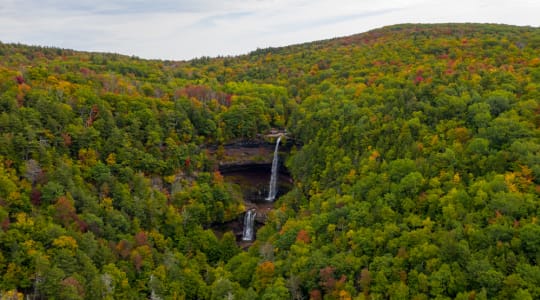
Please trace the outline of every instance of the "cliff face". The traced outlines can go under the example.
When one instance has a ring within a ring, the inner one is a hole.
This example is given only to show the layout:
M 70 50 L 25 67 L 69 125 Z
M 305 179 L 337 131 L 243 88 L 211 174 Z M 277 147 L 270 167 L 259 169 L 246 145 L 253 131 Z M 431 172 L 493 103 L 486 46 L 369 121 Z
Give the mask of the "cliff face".
M 236 144 L 228 145 L 220 149 L 218 148 L 213 154 L 216 160 L 217 168 L 222 172 L 237 171 L 259 167 L 262 168 L 268 168 L 272 162 L 273 154 L 273 145 L 266 143 L 260 143 L 256 144 L 251 144 L 247 145 L 243 144 Z
M 257 139 L 240 141 L 224 145 L 209 148 L 209 153 L 215 162 L 215 168 L 223 173 L 257 169 L 258 168 L 269 169 L 272 163 L 276 140 L 280 136 L 284 136 L 281 141 L 279 150 L 282 152 L 288 152 L 293 145 L 294 140 L 286 137 L 285 133 L 281 132 L 273 132 L 267 135 L 260 135 Z M 286 172 L 283 167 L 281 172 Z

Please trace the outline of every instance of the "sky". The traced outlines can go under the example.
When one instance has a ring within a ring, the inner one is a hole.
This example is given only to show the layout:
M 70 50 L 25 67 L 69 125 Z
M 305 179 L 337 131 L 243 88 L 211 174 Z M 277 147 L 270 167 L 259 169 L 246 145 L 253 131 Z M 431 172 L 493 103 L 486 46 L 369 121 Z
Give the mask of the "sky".
M 325 0 L 0 0 L 0 41 L 43 46 L 49 46 L 87 51 L 111 52 L 151 59 L 185 60 L 203 56 L 223 56 L 244 54 L 259 48 L 276 47 L 350 35 L 389 25 L 404 23 L 435 23 L 456 22 L 499 23 L 540 27 L 540 0 Z

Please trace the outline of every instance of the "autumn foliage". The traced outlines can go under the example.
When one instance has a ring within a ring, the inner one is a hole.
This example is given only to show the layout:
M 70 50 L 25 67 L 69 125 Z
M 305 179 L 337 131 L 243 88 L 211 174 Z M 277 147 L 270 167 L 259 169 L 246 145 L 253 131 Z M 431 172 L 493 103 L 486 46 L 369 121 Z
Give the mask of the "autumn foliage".
M 182 62 L 147 60 L 119 55 L 0 43 L 0 299 L 29 299 L 540 299 L 540 145 L 540 32 L 539 28 L 484 24 L 394 25 L 352 36 L 285 47 L 260 49 L 238 57 L 200 58 Z M 264 222 L 257 225 L 257 240 L 251 244 L 239 243 L 245 206 L 241 190 L 219 173 L 219 161 L 227 160 L 227 146 L 261 140 L 273 128 L 288 133 L 280 149 L 283 165 L 292 178 L 294 189 L 277 199 Z

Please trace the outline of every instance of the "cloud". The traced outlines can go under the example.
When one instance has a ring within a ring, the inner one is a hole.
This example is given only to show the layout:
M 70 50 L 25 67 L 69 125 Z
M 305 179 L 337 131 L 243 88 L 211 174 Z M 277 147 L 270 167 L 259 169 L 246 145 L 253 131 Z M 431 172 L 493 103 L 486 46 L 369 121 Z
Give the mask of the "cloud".
M 137 14 L 157 13 L 164 12 L 191 12 L 204 11 L 218 7 L 218 1 L 210 0 L 185 0 L 181 1 L 167 0 L 154 0 L 150 1 L 142 0 L 79 0 L 75 1 L 65 0 L 24 0 L 20 1 L 6 0 L 6 5 L 3 6 L 19 9 L 23 9 L 27 12 L 49 12 L 76 13 L 99 14 L 112 14 L 116 15 Z

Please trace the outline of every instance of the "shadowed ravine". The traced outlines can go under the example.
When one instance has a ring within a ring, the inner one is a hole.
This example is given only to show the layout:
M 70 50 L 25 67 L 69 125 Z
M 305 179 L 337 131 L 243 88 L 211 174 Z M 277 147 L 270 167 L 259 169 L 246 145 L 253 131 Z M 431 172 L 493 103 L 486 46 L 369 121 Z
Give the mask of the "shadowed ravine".
M 222 174 L 226 182 L 238 185 L 242 192 L 244 203 L 246 208 L 246 212 L 251 211 L 254 215 L 252 224 L 253 230 L 248 230 L 249 238 L 242 237 L 245 232 L 242 223 L 242 231 L 234 230 L 238 241 L 250 242 L 256 238 L 256 229 L 264 223 L 269 212 L 273 209 L 274 203 L 266 200 L 269 193 L 269 184 L 271 176 L 271 165 L 255 165 L 244 165 L 241 169 L 233 171 L 224 171 Z M 283 166 L 279 166 L 276 176 L 276 187 L 275 198 L 277 199 L 281 196 L 289 191 L 292 187 L 292 179 L 287 173 Z M 241 219 L 244 224 L 246 218 L 244 213 Z

